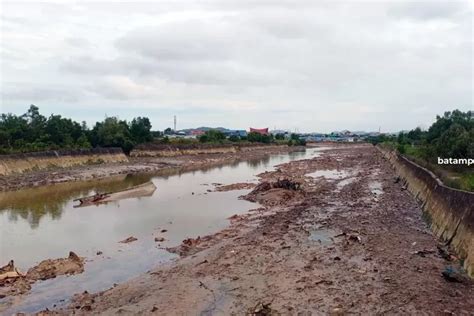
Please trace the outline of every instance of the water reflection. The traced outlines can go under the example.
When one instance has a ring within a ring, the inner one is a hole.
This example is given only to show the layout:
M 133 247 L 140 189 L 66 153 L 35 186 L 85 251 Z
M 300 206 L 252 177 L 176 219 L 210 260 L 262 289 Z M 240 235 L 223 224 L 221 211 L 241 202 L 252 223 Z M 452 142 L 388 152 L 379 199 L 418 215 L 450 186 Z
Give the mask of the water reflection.
M 73 182 L 60 184 L 27 189 L 11 192 L 0 192 L 0 214 L 7 212 L 9 221 L 15 222 L 19 219 L 26 220 L 33 229 L 39 226 L 41 218 L 47 215 L 54 220 L 60 219 L 65 206 L 71 200 L 76 198 L 101 192 L 109 192 L 121 190 L 149 181 L 152 175 L 140 175 L 134 176 L 126 175 L 123 175 L 96 181 L 80 182 Z
M 162 170 L 152 174 L 124 175 L 116 176 L 101 180 L 71 182 L 26 189 L 10 192 L 0 192 L 0 215 L 6 212 L 8 221 L 15 222 L 21 219 L 27 221 L 32 229 L 37 228 L 40 224 L 41 220 L 44 216 L 48 216 L 53 220 L 59 220 L 68 202 L 77 198 L 103 192 L 112 192 L 121 190 L 150 181 L 155 176 L 160 176 L 160 178 L 167 179 L 172 176 L 176 176 L 181 177 L 182 174 L 191 172 L 192 175 L 201 174 L 207 174 L 213 170 L 221 170 L 224 168 L 238 169 L 242 165 L 242 160 L 236 160 L 229 163 L 223 164 L 216 166 L 204 166 L 181 168 L 171 168 Z M 269 167 L 272 163 L 287 160 L 288 156 L 292 159 L 296 159 L 305 155 L 305 151 L 294 151 L 288 155 L 272 156 L 267 156 L 257 159 L 245 161 L 245 164 L 253 170 L 265 168 Z

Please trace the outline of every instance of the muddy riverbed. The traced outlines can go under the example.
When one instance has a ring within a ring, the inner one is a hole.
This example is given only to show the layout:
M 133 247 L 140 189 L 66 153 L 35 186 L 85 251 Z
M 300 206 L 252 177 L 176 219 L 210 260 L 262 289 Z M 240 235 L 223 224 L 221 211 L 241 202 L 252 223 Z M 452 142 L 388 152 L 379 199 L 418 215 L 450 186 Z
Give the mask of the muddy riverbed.
M 396 179 L 392 169 L 371 145 L 349 145 L 324 151 L 321 156 L 282 164 L 276 170 L 260 173 L 259 185 L 246 194 L 246 199 L 257 201 L 262 206 L 250 212 L 244 212 L 231 217 L 231 225 L 215 234 L 187 240 L 173 250 L 182 257 L 171 264 L 162 265 L 132 280 L 100 293 L 77 295 L 69 306 L 53 313 L 101 314 L 218 315 L 265 315 L 274 314 L 294 315 L 347 314 L 370 315 L 472 315 L 474 311 L 474 282 L 461 276 L 457 279 L 445 278 L 442 273 L 448 269 L 459 269 L 459 261 L 433 237 L 422 217 L 420 208 L 415 200 Z
M 229 225 L 229 216 L 244 213 L 260 205 L 238 198 L 248 193 L 257 180 L 256 175 L 273 169 L 275 165 L 298 159 L 304 159 L 318 156 L 325 148 L 317 148 L 287 153 L 274 153 L 263 157 L 194 171 L 168 170 L 155 174 L 124 175 L 97 181 L 73 182 L 9 192 L 0 193 L 0 257 L 5 265 L 12 258 L 20 271 L 24 271 L 45 259 L 65 257 L 72 250 L 84 259 L 84 272 L 73 276 L 63 276 L 34 283 L 26 294 L 13 297 L 9 295 L 0 300 L 0 312 L 35 312 L 43 309 L 64 306 L 72 295 L 83 291 L 96 292 L 104 290 L 178 257 L 175 253 L 166 249 L 180 244 L 185 239 L 215 233 Z M 110 192 L 130 187 L 150 180 L 158 187 L 152 196 L 128 199 L 90 207 L 74 208 L 76 198 L 102 192 Z M 244 186 L 227 188 L 226 185 L 244 182 Z M 119 242 L 132 236 L 131 242 Z
M 29 187 L 39 187 L 52 184 L 108 178 L 112 176 L 148 173 L 173 174 L 179 170 L 180 172 L 206 169 L 225 164 L 234 164 L 240 161 L 251 160 L 257 160 L 265 157 L 270 154 L 277 154 L 303 150 L 305 147 L 263 146 L 250 150 L 239 151 L 234 153 L 206 154 L 187 155 L 172 157 L 138 157 L 140 158 L 129 157 L 129 162 L 96 164 L 80 165 L 67 168 L 55 168 L 48 170 L 31 171 L 23 174 L 15 174 L 0 177 L 0 191 L 11 191 Z

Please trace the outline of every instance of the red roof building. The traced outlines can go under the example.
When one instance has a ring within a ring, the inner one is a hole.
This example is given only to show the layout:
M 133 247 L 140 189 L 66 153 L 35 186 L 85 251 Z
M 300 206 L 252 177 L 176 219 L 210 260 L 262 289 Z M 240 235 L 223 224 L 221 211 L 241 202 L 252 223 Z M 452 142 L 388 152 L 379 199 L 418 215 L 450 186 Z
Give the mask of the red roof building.
M 258 129 L 254 128 L 250 128 L 250 133 L 252 133 L 252 132 L 264 135 L 268 135 L 268 130 L 270 129 L 266 128 Z

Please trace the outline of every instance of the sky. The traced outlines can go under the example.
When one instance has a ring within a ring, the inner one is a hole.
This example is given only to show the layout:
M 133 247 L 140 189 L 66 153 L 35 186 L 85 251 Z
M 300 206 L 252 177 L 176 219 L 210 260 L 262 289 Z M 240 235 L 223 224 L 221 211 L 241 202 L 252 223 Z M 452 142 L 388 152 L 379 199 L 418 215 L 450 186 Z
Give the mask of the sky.
M 173 115 L 177 115 L 178 129 L 202 126 L 238 128 L 266 127 L 303 132 L 327 132 L 344 129 L 389 132 L 429 126 L 437 115 L 453 109 L 473 110 L 473 9 L 471 1 L 336 1 L 311 1 L 279 0 L 264 1 L 230 0 L 186 1 L 181 0 L 129 2 L 121 1 L 2 1 L 0 5 L 1 82 L 1 113 L 23 114 L 31 103 L 37 105 L 44 115 L 58 114 L 91 124 L 108 116 L 116 116 L 127 120 L 139 116 L 148 116 L 156 130 L 172 127 Z

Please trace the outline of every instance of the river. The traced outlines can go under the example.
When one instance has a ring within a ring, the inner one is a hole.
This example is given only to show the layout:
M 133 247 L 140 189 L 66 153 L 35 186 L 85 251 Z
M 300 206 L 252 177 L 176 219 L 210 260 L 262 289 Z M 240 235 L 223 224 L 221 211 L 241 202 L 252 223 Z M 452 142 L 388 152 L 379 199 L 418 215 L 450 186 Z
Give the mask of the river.
M 175 260 L 176 256 L 163 248 L 179 245 L 184 238 L 202 236 L 216 232 L 230 224 L 227 217 L 249 211 L 259 205 L 237 198 L 250 190 L 240 190 L 225 192 L 213 192 L 214 184 L 230 184 L 240 182 L 257 182 L 257 174 L 273 169 L 276 165 L 299 159 L 305 159 L 317 156 L 323 148 L 309 148 L 305 151 L 271 155 L 263 159 L 239 162 L 222 166 L 186 172 L 177 170 L 145 175 L 127 175 L 95 181 L 68 183 L 4 193 L 0 193 L 0 265 L 6 264 L 8 260 L 13 259 L 22 272 L 45 259 L 67 257 L 69 251 L 73 251 L 86 260 L 84 273 L 73 276 L 63 276 L 35 283 L 27 295 L 15 298 L 15 304 L 9 307 L 11 298 L 0 299 L 0 309 L 8 313 L 21 312 L 32 312 L 65 304 L 73 294 L 85 291 L 94 292 L 104 290 L 147 271 L 160 264 Z M 157 189 L 152 196 L 123 200 L 95 206 L 74 208 L 74 199 L 99 192 L 108 192 L 125 188 L 152 180 Z M 126 244 L 118 242 L 130 236 L 137 237 L 137 241 Z M 162 237 L 166 240 L 161 243 L 155 242 L 154 237 Z

